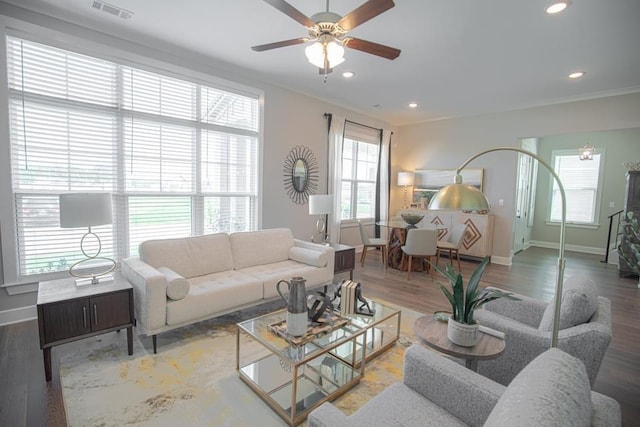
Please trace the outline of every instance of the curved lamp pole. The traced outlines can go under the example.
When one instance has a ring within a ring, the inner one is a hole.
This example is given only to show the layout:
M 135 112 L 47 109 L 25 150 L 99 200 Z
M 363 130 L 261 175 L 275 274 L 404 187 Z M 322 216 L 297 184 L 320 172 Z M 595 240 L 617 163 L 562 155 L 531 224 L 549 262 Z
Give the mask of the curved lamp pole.
M 478 153 L 467 160 L 456 170 L 455 183 L 446 186 L 439 191 L 430 202 L 429 209 L 440 210 L 444 209 L 459 210 L 488 210 L 490 206 L 486 196 L 475 187 L 463 184 L 460 173 L 471 161 L 485 154 L 497 151 L 514 151 L 532 157 L 549 170 L 558 185 L 560 191 L 562 208 L 561 213 L 559 253 L 555 295 L 555 302 L 551 346 L 557 347 L 561 301 L 565 264 L 564 256 L 565 242 L 566 210 L 566 197 L 563 185 L 554 169 L 542 159 L 535 154 L 522 149 L 509 147 L 498 147 Z

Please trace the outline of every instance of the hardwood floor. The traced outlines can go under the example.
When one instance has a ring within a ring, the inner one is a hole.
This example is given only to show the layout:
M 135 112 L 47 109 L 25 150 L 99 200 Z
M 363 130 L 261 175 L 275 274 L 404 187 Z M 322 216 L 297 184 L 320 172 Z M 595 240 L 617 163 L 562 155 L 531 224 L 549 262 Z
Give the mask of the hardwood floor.
M 582 273 L 594 278 L 601 295 L 610 299 L 612 306 L 613 338 L 600 370 L 594 389 L 617 400 L 622 406 L 623 425 L 629 426 L 636 425 L 640 415 L 640 362 L 640 290 L 635 279 L 619 279 L 616 266 L 600 263 L 600 256 L 566 252 L 566 276 Z M 52 353 L 53 381 L 46 384 L 38 336 L 36 320 L 0 327 L 0 426 L 66 426 L 58 372 L 58 350 L 65 347 L 54 347 Z M 437 284 L 442 278 L 424 273 L 414 273 L 410 282 L 406 281 L 406 273 L 391 269 L 383 270 L 378 251 L 370 251 L 364 269 L 357 264 L 353 279 L 363 283 L 365 297 L 376 297 L 425 313 L 449 309 L 448 304 Z M 482 280 L 482 286 L 496 286 L 529 296 L 549 300 L 554 293 L 557 250 L 530 248 L 514 257 L 514 264 L 509 267 L 492 264 L 488 265 Z M 463 261 L 462 267 L 466 279 L 477 263 Z

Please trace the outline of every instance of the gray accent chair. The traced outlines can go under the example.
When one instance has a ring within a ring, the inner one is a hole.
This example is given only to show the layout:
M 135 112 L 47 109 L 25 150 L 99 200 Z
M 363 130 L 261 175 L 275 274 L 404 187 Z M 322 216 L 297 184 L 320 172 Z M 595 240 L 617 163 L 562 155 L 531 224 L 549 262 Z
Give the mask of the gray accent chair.
M 499 358 L 487 361 L 479 361 L 477 372 L 501 384 L 507 385 L 531 360 L 551 347 L 551 334 L 555 301 L 547 302 L 520 295 L 521 301 L 499 299 L 484 305 L 483 309 L 475 311 L 474 317 L 482 325 L 506 333 L 506 350 Z M 558 348 L 581 360 L 585 365 L 592 386 L 594 384 L 606 351 L 611 341 L 611 305 L 608 299 L 597 296 L 595 286 L 587 276 L 578 275 L 567 278 L 563 287 L 558 344 Z
M 609 397 L 590 391 L 589 381 L 583 363 L 558 349 L 551 349 L 539 356 L 506 387 L 463 367 L 457 363 L 419 345 L 413 345 L 405 353 L 404 375 L 403 382 L 394 384 L 372 399 L 350 416 L 345 415 L 328 401 L 310 413 L 307 424 L 311 427 L 434 426 L 517 426 L 521 427 L 590 425 L 595 426 L 619 426 L 621 422 L 620 404 Z

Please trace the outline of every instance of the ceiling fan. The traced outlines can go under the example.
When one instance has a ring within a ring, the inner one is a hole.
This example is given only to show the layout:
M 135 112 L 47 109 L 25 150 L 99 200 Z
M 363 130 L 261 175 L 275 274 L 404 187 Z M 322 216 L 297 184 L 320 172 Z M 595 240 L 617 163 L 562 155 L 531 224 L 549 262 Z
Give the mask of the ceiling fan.
M 346 35 L 349 31 L 395 6 L 393 0 L 370 0 L 364 3 L 343 17 L 335 13 L 329 11 L 329 0 L 326 1 L 326 11 L 317 13 L 308 17 L 284 0 L 264 0 L 264 1 L 303 25 L 307 30 L 310 37 L 303 37 L 266 44 L 253 46 L 252 50 L 259 52 L 309 42 L 315 42 L 306 48 L 305 53 L 310 62 L 320 69 L 320 73 L 326 75 L 332 71 L 333 67 L 343 62 L 344 47 L 346 47 L 392 60 L 399 57 L 401 50 Z

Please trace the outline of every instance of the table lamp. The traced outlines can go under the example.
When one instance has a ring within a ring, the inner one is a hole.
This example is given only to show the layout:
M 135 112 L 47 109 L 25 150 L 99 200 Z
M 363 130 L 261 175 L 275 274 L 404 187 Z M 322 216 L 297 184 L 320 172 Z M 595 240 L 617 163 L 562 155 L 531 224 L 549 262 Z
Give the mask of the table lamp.
M 472 211 L 479 211 L 488 210 L 490 206 L 486 197 L 478 188 L 463 184 L 460 172 L 473 160 L 485 154 L 497 151 L 514 151 L 531 157 L 547 168 L 557 183 L 560 191 L 562 211 L 560 227 L 559 256 L 556 282 L 554 316 L 552 334 L 551 347 L 557 347 L 561 301 L 564 276 L 565 262 L 564 258 L 566 217 L 566 199 L 564 187 L 559 177 L 552 167 L 535 154 L 519 148 L 505 147 L 499 147 L 487 150 L 473 156 L 467 160 L 456 170 L 455 183 L 443 187 L 432 199 L 429 205 L 429 209 L 438 210 L 446 209 Z
M 414 185 L 415 180 L 415 176 L 413 172 L 398 172 L 398 177 L 397 186 L 404 186 L 404 198 L 403 209 L 408 209 L 407 199 L 407 195 L 408 187 Z
M 324 215 L 324 217 L 319 218 L 316 223 L 316 233 L 311 237 L 311 241 L 316 242 L 317 237 L 322 237 L 317 243 L 328 243 L 328 235 L 327 228 L 328 216 L 333 210 L 333 194 L 328 194 L 326 195 L 310 195 L 309 200 L 309 215 Z
M 80 248 L 85 258 L 73 264 L 69 269 L 69 274 L 80 279 L 75 281 L 77 285 L 96 284 L 113 280 L 112 276 L 105 276 L 116 268 L 116 263 L 113 259 L 99 256 L 102 248 L 100 238 L 93 232 L 90 227 L 112 223 L 112 215 L 111 194 L 107 193 L 72 193 L 59 195 L 60 215 L 60 228 L 71 228 L 88 227 L 88 232 L 84 234 L 80 242 Z M 96 260 L 107 261 L 109 265 L 105 271 L 85 273 L 79 271 L 81 265 Z M 85 246 L 86 240 L 92 236 L 97 242 L 97 249 L 94 255 L 88 254 Z

